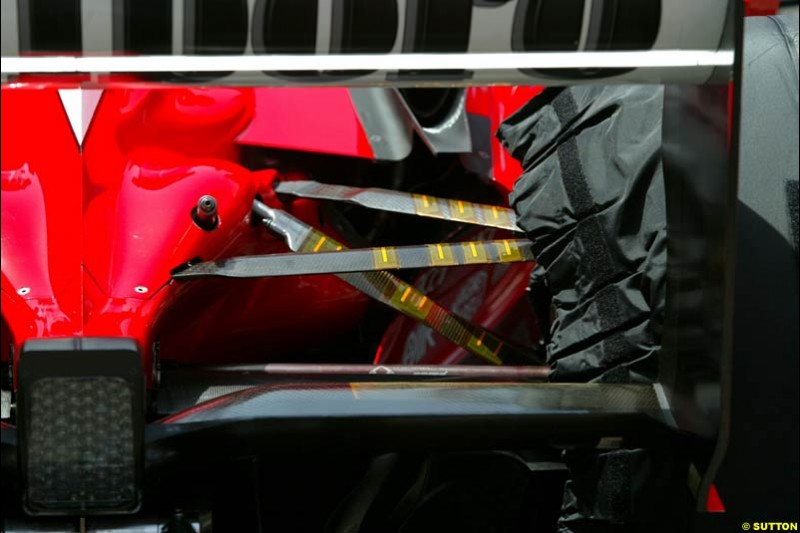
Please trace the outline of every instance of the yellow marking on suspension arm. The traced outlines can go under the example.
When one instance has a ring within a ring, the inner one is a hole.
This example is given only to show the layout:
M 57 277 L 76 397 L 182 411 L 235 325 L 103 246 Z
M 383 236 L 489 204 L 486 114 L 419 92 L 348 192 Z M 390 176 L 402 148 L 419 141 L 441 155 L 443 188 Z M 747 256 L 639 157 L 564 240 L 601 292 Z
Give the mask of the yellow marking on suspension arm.
M 421 320 L 426 320 L 433 302 L 424 295 L 414 289 L 414 287 L 404 283 L 397 287 L 391 299 L 395 304 L 397 309 L 402 311 Z
M 489 224 L 496 224 L 506 226 L 510 224 L 510 215 L 508 210 L 504 208 L 492 205 L 483 205 L 481 208 L 483 213 L 484 221 Z
M 450 216 L 455 221 L 462 221 L 470 223 L 479 223 L 479 220 L 476 215 L 475 210 L 475 205 L 470 202 L 459 200 L 448 200 Z
M 399 268 L 400 266 L 396 253 L 396 249 L 392 247 L 382 247 L 380 248 L 373 249 L 373 261 L 376 268 Z
M 320 238 L 316 245 L 314 246 L 313 250 L 316 254 L 319 250 L 327 239 L 324 235 L 320 237 Z
M 402 295 L 400 299 L 401 302 L 405 302 L 412 290 L 412 289 L 410 286 L 406 288 Z
M 495 364 L 502 364 L 502 360 L 498 356 L 502 344 L 501 342 L 496 350 L 491 350 L 483 341 L 486 335 L 486 331 L 482 331 L 480 337 L 471 335 L 468 341 L 468 345 L 472 348 L 473 353 L 477 354 L 489 361 Z
M 504 262 L 521 261 L 523 257 L 521 249 L 516 241 L 503 240 L 499 243 L 497 243 L 500 260 Z
M 464 262 L 467 264 L 484 263 L 489 259 L 486 246 L 484 243 L 478 242 L 469 242 L 460 244 L 464 258 Z
M 438 204 L 437 198 L 424 195 L 418 195 L 414 194 L 413 197 L 414 201 L 415 213 L 419 215 L 425 215 L 437 217 L 441 216 L 440 208 Z
M 477 339 L 476 344 L 479 348 L 481 346 L 486 333 L 485 332 L 482 332 L 480 337 Z
M 454 255 L 452 245 L 448 244 L 430 244 L 428 248 L 431 266 L 443 266 L 460 264 L 458 260 Z

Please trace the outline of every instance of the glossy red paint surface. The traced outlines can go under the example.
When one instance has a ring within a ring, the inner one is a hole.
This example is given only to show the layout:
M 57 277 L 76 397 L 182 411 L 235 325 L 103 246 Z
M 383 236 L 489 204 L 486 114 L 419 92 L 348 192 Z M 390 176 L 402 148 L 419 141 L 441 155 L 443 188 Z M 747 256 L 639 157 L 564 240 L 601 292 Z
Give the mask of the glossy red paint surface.
M 105 90 L 88 131 L 83 150 L 83 160 L 86 184 L 89 194 L 94 194 L 97 188 L 114 187 L 129 161 L 128 156 L 134 152 L 149 148 L 172 152 L 191 158 L 195 157 L 221 159 L 231 162 L 238 161 L 239 151 L 233 140 L 246 126 L 253 116 L 253 90 L 223 89 L 210 90 L 187 88 L 183 89 L 141 90 Z
M 274 172 L 250 172 L 238 164 L 236 138 L 252 118 L 253 98 L 251 90 L 219 89 L 210 90 L 178 89 L 153 91 L 107 90 L 99 103 L 81 150 L 72 132 L 57 91 L 2 91 L 2 149 L 2 282 L 3 342 L 19 347 L 26 339 L 71 336 L 122 336 L 135 338 L 142 348 L 144 369 L 152 369 L 154 341 L 159 340 L 161 358 L 187 362 L 210 361 L 222 363 L 251 358 L 265 359 L 282 350 L 302 350 L 358 323 L 365 309 L 366 298 L 333 276 L 324 276 L 242 281 L 204 280 L 180 284 L 170 281 L 171 270 L 192 259 L 212 260 L 233 255 L 287 251 L 281 241 L 250 221 L 251 202 L 258 192 L 268 192 Z M 218 202 L 218 226 L 211 232 L 197 227 L 190 213 L 201 195 L 212 194 Z M 318 206 L 311 202 L 294 202 L 290 208 L 295 215 L 319 226 Z M 265 202 L 278 202 L 274 195 L 264 194 Z
M 171 270 L 195 257 L 207 259 L 228 255 L 241 248 L 241 242 L 253 231 L 242 231 L 248 227 L 252 201 L 256 191 L 252 175 L 240 166 L 223 161 L 204 158 L 188 158 L 181 154 L 153 147 L 136 149 L 128 155 L 128 163 L 117 186 L 93 195 L 87 202 L 85 210 L 84 240 L 92 245 L 86 247 L 84 259 L 85 268 L 110 297 L 147 298 L 150 292 L 156 292 L 169 282 Z M 206 231 L 197 226 L 190 214 L 200 197 L 209 193 L 217 200 L 219 224 L 214 231 Z
M 255 92 L 255 106 L 253 119 L 237 140 L 243 144 L 299 151 L 372 159 L 374 155 L 347 88 L 332 87 L 328 88 L 262 88 Z
M 2 227 L 0 255 L 2 266 L 2 314 L 17 345 L 29 337 L 65 336 L 79 334 L 81 330 L 81 216 L 81 163 L 77 145 L 56 90 L 32 91 L 9 91 L 4 89 L 2 93 L 2 174 L 0 215 Z
M 543 90 L 543 86 L 495 86 L 493 87 L 472 87 L 467 90 L 466 108 L 468 113 L 478 114 L 488 118 L 490 122 L 490 131 L 494 133 L 502 122 Z M 510 191 L 522 171 L 520 164 L 505 150 L 493 134 L 491 140 L 492 178 L 504 191 Z

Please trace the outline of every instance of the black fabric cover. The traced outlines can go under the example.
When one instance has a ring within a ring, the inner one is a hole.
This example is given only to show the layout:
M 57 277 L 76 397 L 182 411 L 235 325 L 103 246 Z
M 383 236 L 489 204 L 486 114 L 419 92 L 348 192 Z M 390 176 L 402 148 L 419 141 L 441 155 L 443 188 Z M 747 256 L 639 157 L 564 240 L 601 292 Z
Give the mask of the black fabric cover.
M 564 453 L 564 461 L 569 467 L 571 479 L 567 482 L 559 525 L 559 533 L 670 533 L 691 531 L 694 500 L 687 487 L 688 460 L 667 447 L 653 450 L 628 449 L 608 450 L 570 450 Z
M 518 215 L 518 223 L 534 243 L 534 251 L 543 270 L 536 270 L 533 285 L 546 284 L 552 297 L 553 319 L 547 346 L 547 359 L 553 366 L 553 380 L 575 381 L 652 382 L 657 374 L 656 359 L 664 310 L 666 263 L 666 213 L 660 149 L 663 88 L 654 86 L 577 87 L 548 89 L 503 123 L 497 135 L 525 170 L 511 194 L 511 203 Z
M 547 358 L 553 369 L 552 379 L 568 381 L 651 382 L 657 379 L 657 361 L 665 303 L 666 265 L 666 209 L 661 159 L 663 87 L 633 86 L 549 88 L 502 124 L 497 134 L 505 146 L 522 164 L 524 173 L 516 183 L 510 199 L 520 225 L 532 241 L 539 266 L 532 274 L 531 291 L 536 304 L 546 290 L 552 302 L 552 321 L 547 342 Z M 613 451 L 579 450 L 564 453 L 572 477 L 567 483 L 559 526 L 561 533 L 612 531 L 672 531 L 686 529 L 681 511 L 665 516 L 664 505 L 692 506 L 685 479 L 687 462 L 675 457 L 654 457 L 653 451 L 638 449 Z

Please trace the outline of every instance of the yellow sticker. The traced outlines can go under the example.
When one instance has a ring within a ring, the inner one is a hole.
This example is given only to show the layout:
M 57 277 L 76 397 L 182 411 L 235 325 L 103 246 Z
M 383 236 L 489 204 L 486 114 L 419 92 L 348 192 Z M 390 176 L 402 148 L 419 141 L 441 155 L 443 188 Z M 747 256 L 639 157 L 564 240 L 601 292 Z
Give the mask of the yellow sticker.
M 307 253 L 311 252 L 315 253 L 333 251 L 338 251 L 343 249 L 342 245 L 333 239 L 317 231 L 312 231 L 304 243 L 300 251 Z
M 488 263 L 488 255 L 485 244 L 480 242 L 468 242 L 461 245 L 466 264 L 481 263 Z
M 433 302 L 429 298 L 406 283 L 400 283 L 397 287 L 391 298 L 392 303 L 394 307 L 401 310 L 405 313 L 423 320 L 426 319 L 433 306 Z
M 373 249 L 374 266 L 379 269 L 394 268 L 398 268 L 400 266 L 395 247 L 381 247 Z
M 522 253 L 516 241 L 510 240 L 503 240 L 496 243 L 498 254 L 502 262 L 522 261 L 523 259 Z
M 452 246 L 448 244 L 433 244 L 428 246 L 431 263 L 432 266 L 439 266 L 454 265 L 458 264 L 453 252 Z
M 415 213 L 423 215 L 441 215 L 441 210 L 437 198 L 425 195 L 420 195 L 414 194 L 413 196 L 415 207 Z
M 449 208 L 451 219 L 472 223 L 478 223 L 479 221 L 476 214 L 474 203 L 458 200 L 449 200 Z
M 470 335 L 467 345 L 472 352 L 495 364 L 499 365 L 503 363 L 498 356 L 502 343 L 493 337 L 487 335 L 485 331 L 479 336 Z M 490 347 L 487 343 L 494 344 L 494 349 L 490 348 Z
M 408 298 L 412 291 L 412 289 L 409 285 L 403 292 L 400 298 L 400 302 L 405 302 Z
M 510 218 L 508 212 L 505 208 L 494 206 L 483 206 L 483 217 L 485 222 L 494 225 L 499 225 L 507 228 L 510 224 Z
M 313 249 L 313 252 L 318 252 L 324 243 L 327 239 L 327 237 L 322 235 Z

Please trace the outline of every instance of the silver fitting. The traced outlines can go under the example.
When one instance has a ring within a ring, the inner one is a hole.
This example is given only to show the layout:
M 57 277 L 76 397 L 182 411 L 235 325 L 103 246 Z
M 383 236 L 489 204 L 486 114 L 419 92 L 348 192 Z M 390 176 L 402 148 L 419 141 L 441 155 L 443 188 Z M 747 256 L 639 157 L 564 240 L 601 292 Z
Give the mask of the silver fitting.
M 199 199 L 195 208 L 192 213 L 195 222 L 202 230 L 210 231 L 215 230 L 219 222 L 218 213 L 218 207 L 216 199 L 210 195 L 203 195 Z

